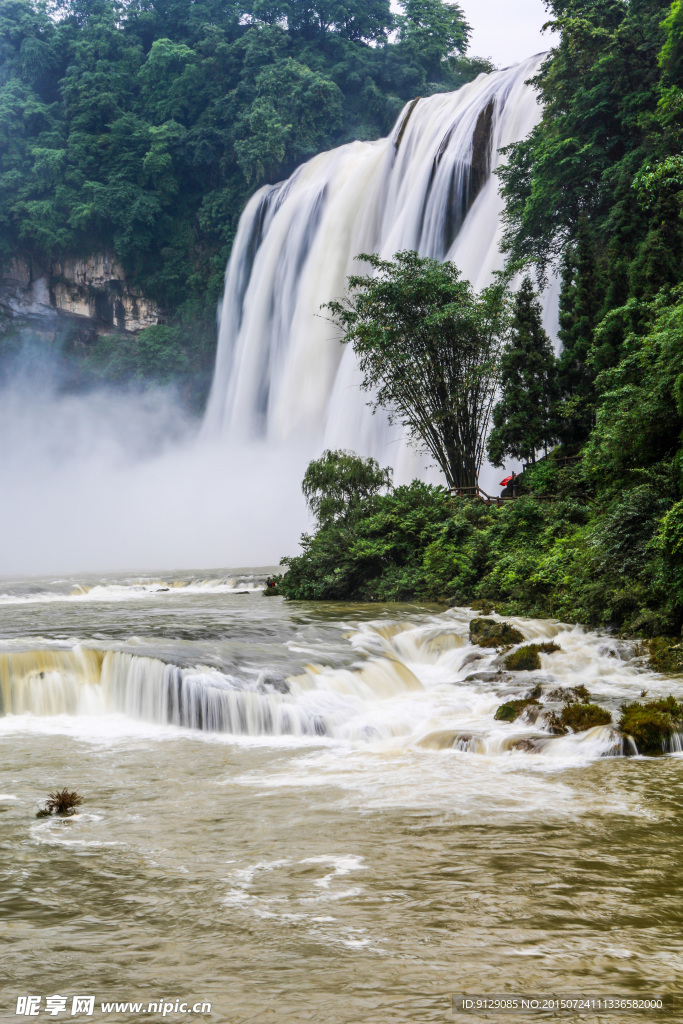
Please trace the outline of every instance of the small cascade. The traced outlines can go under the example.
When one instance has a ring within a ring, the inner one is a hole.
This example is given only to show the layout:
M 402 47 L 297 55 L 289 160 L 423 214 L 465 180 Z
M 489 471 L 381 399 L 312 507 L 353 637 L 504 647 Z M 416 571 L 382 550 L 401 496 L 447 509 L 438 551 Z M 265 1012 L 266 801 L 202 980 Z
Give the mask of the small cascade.
M 683 754 L 683 733 L 679 732 L 674 732 L 669 738 L 668 742 L 664 747 L 664 753 L 677 754 Z
M 326 664 L 324 659 L 298 668 L 287 678 L 269 668 L 225 671 L 202 663 L 183 667 L 158 657 L 81 645 L 69 649 L 38 650 L 0 654 L 0 709 L 3 716 L 119 716 L 129 720 L 229 736 L 262 738 L 295 737 L 307 742 L 360 746 L 377 745 L 384 751 L 452 752 L 495 758 L 534 755 L 556 764 L 638 754 L 634 741 L 617 729 L 622 704 L 638 698 L 645 681 L 650 691 L 677 686 L 646 671 L 632 646 L 556 622 L 510 619 L 529 641 L 553 639 L 559 650 L 542 657 L 539 671 L 506 670 L 503 653 L 470 644 L 469 626 L 473 613 L 463 609 L 406 622 L 369 621 L 345 634 L 349 658 L 341 665 Z M 611 712 L 613 723 L 557 736 L 557 717 L 577 687 L 586 687 L 592 700 Z M 500 706 L 533 695 L 534 701 L 513 721 L 497 719 Z M 683 754 L 683 735 L 675 734 L 664 744 L 662 753 Z
M 400 250 L 413 249 L 428 257 L 453 260 L 477 289 L 487 284 L 502 264 L 499 248 L 502 205 L 494 171 L 501 161 L 500 148 L 526 137 L 541 116 L 535 92 L 528 83 L 543 59 L 537 56 L 518 66 L 478 78 L 454 93 L 436 95 L 407 104 L 389 138 L 373 143 L 353 143 L 315 157 L 283 183 L 265 188 L 253 197 L 242 216 L 226 276 L 215 377 L 205 423 L 205 437 L 239 439 L 263 437 L 276 444 L 301 433 L 319 445 L 349 448 L 387 460 L 387 441 L 397 437 L 385 417 L 371 415 L 361 390 L 354 355 L 339 344 L 338 332 L 321 311 L 321 305 L 344 294 L 347 275 L 362 270 L 355 257 L 368 251 L 390 258 Z M 397 469 L 402 458 L 411 461 L 405 450 L 393 459 Z M 555 310 L 556 297 L 548 295 L 548 310 Z
M 0 715 L 29 713 L 38 716 L 48 716 L 60 714 L 74 715 L 83 710 L 83 696 L 91 688 L 99 686 L 103 656 L 101 651 L 77 647 L 71 650 L 38 650 L 0 655 Z
M 209 668 L 183 669 L 152 658 L 144 658 L 110 651 L 105 657 L 102 669 L 102 685 L 108 708 L 136 719 L 209 732 L 251 736 L 308 736 L 325 735 L 325 724 L 320 717 L 307 713 L 307 709 L 296 705 L 286 694 L 249 689 L 240 681 Z

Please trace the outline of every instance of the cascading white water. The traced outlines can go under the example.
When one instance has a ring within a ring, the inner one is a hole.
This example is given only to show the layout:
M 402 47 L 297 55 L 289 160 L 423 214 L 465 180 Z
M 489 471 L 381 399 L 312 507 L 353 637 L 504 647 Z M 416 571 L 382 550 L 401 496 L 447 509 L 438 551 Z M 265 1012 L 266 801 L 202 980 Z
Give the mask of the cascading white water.
M 453 260 L 477 290 L 487 284 L 502 264 L 500 249 L 502 203 L 494 170 L 501 162 L 500 148 L 526 137 L 541 116 L 534 89 L 527 82 L 543 60 L 536 56 L 518 66 L 478 78 L 455 93 L 434 95 L 407 105 L 390 137 L 375 143 L 354 143 L 315 157 L 280 185 L 264 188 L 252 198 L 242 217 L 226 277 L 216 370 L 205 426 L 208 435 L 236 438 L 266 437 L 273 444 L 301 434 L 325 446 L 350 448 L 388 461 L 387 444 L 399 438 L 382 416 L 372 416 L 362 391 L 353 353 L 340 344 L 337 331 L 321 311 L 323 303 L 343 295 L 347 276 L 361 269 L 355 259 L 360 252 L 377 252 L 387 258 L 407 248 L 435 258 Z M 398 471 L 411 469 L 403 445 L 392 460 Z M 547 304 L 551 318 L 556 296 L 549 294 Z
M 552 621 L 512 620 L 531 642 L 557 641 L 557 652 L 541 655 L 541 669 L 535 673 L 506 671 L 502 653 L 473 646 L 468 633 L 472 613 L 463 609 L 409 623 L 370 622 L 356 627 L 347 636 L 357 657 L 347 668 L 324 662 L 308 664 L 287 677 L 269 670 L 233 673 L 203 664 L 186 667 L 126 651 L 77 647 L 0 654 L 0 716 L 101 718 L 119 714 L 130 720 L 237 737 L 297 737 L 297 741 L 391 752 L 408 749 L 431 751 L 455 750 L 494 757 L 532 753 L 558 761 L 638 753 L 635 743 L 613 726 L 598 726 L 581 733 L 555 736 L 552 717 L 576 686 L 587 686 L 598 702 L 609 709 L 616 724 L 622 702 L 638 699 L 644 683 L 661 689 L 661 680 L 645 669 L 630 645 Z M 526 694 L 536 686 L 541 696 L 530 717 L 524 714 L 515 723 L 496 720 L 499 706 Z M 683 735 L 673 733 L 661 743 L 663 754 L 683 751 Z M 318 653 L 324 658 L 324 642 Z

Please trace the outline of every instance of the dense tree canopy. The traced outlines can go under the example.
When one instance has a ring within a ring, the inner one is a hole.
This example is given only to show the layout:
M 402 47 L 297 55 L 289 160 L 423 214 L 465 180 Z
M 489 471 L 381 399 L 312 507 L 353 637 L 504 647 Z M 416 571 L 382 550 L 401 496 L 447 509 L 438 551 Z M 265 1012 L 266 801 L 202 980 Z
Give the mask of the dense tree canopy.
M 406 99 L 455 87 L 488 65 L 464 59 L 469 30 L 459 6 L 442 0 L 406 0 L 395 14 L 388 0 L 2 0 L 0 7 L 0 265 L 17 255 L 44 266 L 60 255 L 84 255 L 104 247 L 114 251 L 128 273 L 153 298 L 171 311 L 198 297 L 213 311 L 238 217 L 250 192 L 264 183 L 279 179 L 317 151 L 353 138 L 375 138 L 387 132 Z
M 534 266 L 542 279 L 552 266 L 563 275 L 560 336 L 565 352 L 562 365 L 564 391 L 576 404 L 567 440 L 584 440 L 593 421 L 589 407 L 595 400 L 593 382 L 597 372 L 617 362 L 631 322 L 612 315 L 609 330 L 602 330 L 599 350 L 591 355 L 596 327 L 608 315 L 634 301 L 648 303 L 663 287 L 678 284 L 683 274 L 681 127 L 683 123 L 681 40 L 682 4 L 668 0 L 547 0 L 560 40 L 536 79 L 543 105 L 543 119 L 527 140 L 510 148 L 510 163 L 501 171 L 507 223 L 505 243 L 511 270 Z

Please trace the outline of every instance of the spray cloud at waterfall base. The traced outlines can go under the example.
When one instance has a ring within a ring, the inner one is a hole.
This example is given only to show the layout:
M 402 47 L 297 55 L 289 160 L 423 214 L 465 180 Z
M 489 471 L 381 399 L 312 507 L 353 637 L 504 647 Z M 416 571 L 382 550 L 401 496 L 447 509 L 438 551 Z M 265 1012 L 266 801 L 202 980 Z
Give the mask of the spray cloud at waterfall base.
M 525 136 L 539 118 L 535 94 L 526 83 L 540 62 L 536 57 L 516 68 L 482 77 L 461 90 L 408 104 L 390 138 L 374 143 L 355 143 L 313 159 L 286 182 L 257 193 L 243 215 L 227 275 L 215 379 L 205 421 L 198 435 L 170 391 L 64 393 L 57 370 L 35 379 L 35 365 L 5 383 L 0 402 L 3 445 L 0 462 L 6 496 L 0 515 L 0 564 L 4 573 L 276 563 L 281 554 L 293 551 L 307 517 L 298 487 L 306 464 L 326 447 L 344 447 L 394 466 L 398 482 L 433 472 L 382 415 L 371 415 L 351 350 L 342 348 L 335 329 L 320 313 L 321 304 L 342 294 L 347 275 L 358 270 L 357 253 L 370 250 L 387 257 L 404 248 L 455 262 L 478 289 L 502 266 L 499 250 L 501 204 L 494 175 L 500 147 Z M 552 290 L 546 298 L 550 327 L 557 300 Z
M 294 546 L 305 518 L 299 485 L 308 457 L 293 444 L 286 447 L 286 457 L 257 443 L 247 448 L 196 442 L 196 430 L 186 418 L 173 392 L 100 391 L 66 397 L 48 384 L 28 391 L 13 385 L 0 395 L 0 431 L 7 442 L 0 453 L 4 497 L 0 518 L 0 564 L 3 575 L 94 570 L 207 567 L 217 565 L 276 564 L 282 552 Z

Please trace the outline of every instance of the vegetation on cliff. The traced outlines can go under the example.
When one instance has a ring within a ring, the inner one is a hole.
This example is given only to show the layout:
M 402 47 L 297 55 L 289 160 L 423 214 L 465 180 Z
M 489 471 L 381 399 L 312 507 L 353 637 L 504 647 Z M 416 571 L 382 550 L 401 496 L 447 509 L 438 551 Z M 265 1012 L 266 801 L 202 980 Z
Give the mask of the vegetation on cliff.
M 388 0 L 52 0 L 4 0 L 0 7 L 0 268 L 17 256 L 43 268 L 62 255 L 83 256 L 102 250 L 113 252 L 134 284 L 163 307 L 172 318 L 166 334 L 153 337 L 138 358 L 134 347 L 121 358 L 104 345 L 95 361 L 100 373 L 114 377 L 147 377 L 150 352 L 155 376 L 157 350 L 181 377 L 185 360 L 208 375 L 213 363 L 216 305 L 238 220 L 248 196 L 260 186 L 280 180 L 313 154 L 352 139 L 374 139 L 387 133 L 406 100 L 457 87 L 491 65 L 465 57 L 470 30 L 458 5 L 440 0 L 405 0 L 393 10 Z

